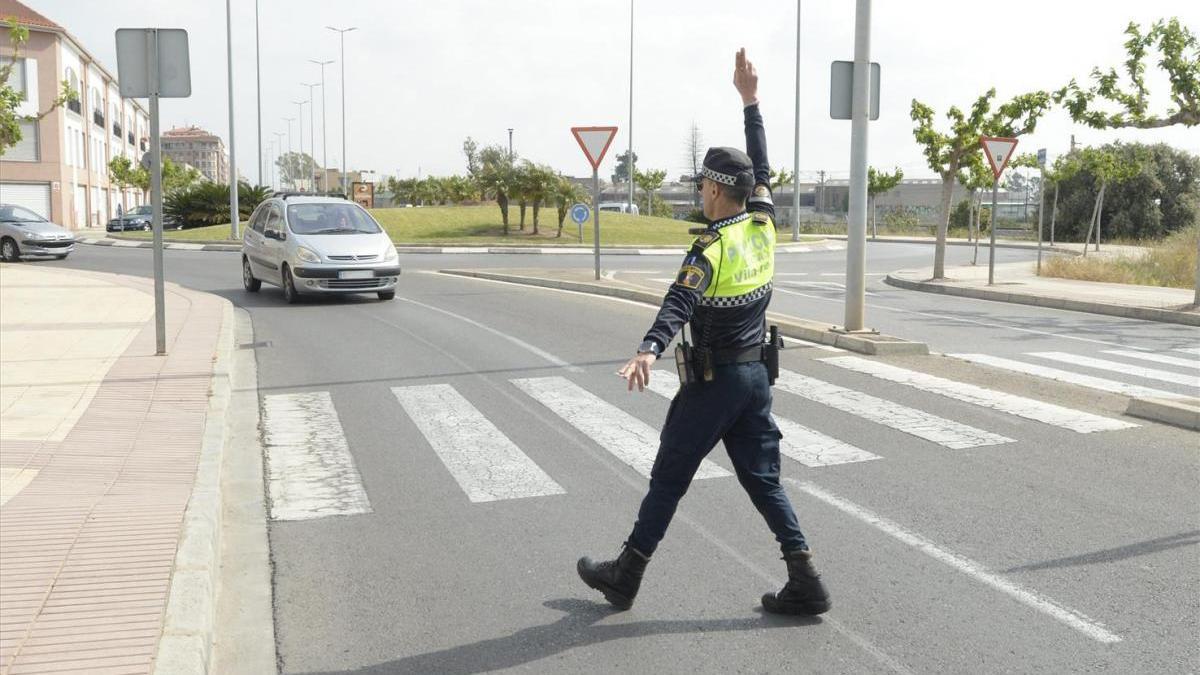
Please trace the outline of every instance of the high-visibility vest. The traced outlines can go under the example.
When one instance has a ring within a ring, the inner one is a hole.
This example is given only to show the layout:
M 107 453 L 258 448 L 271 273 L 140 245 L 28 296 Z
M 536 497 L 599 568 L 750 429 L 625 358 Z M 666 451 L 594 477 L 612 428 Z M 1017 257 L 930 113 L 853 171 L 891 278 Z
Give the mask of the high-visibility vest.
M 774 272 L 774 253 L 776 236 L 774 224 L 766 214 L 760 213 L 748 214 L 719 228 L 719 237 L 704 247 L 703 254 L 711 266 L 713 279 L 701 300 L 702 304 L 716 306 L 730 306 L 752 301 L 765 294 L 770 288 Z

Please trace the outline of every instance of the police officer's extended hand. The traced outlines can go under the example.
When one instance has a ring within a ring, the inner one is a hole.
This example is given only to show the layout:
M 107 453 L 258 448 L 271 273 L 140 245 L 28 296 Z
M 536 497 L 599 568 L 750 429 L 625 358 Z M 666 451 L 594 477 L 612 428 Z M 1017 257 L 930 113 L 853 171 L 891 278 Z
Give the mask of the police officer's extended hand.
M 618 376 L 627 379 L 629 391 L 632 391 L 636 382 L 639 392 L 644 391 L 644 386 L 650 382 L 650 369 L 657 357 L 652 353 L 640 353 L 631 359 L 617 372 Z
M 735 62 L 734 82 L 735 87 L 741 96 L 744 105 L 749 105 L 757 100 L 757 86 L 758 78 L 756 70 L 751 61 L 746 58 L 745 48 L 740 48 L 736 55 Z

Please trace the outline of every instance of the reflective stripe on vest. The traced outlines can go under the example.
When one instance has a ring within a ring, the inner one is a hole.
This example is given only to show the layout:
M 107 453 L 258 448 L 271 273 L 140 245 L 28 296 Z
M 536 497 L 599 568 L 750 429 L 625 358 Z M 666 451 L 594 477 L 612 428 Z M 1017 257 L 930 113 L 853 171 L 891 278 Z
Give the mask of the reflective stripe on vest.
M 714 279 L 701 300 L 702 304 L 720 306 L 750 302 L 763 296 L 769 289 L 773 277 L 776 234 L 773 222 L 769 218 L 764 222 L 757 222 L 747 214 L 745 218 L 721 227 L 719 240 L 704 249 L 704 254 L 711 266 Z

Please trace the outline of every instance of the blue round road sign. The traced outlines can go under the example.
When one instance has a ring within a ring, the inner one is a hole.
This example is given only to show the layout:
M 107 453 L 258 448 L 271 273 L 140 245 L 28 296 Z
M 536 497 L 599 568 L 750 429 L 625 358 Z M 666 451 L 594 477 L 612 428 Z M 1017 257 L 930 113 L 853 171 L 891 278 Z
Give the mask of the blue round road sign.
M 590 209 L 586 204 L 578 203 L 571 207 L 570 214 L 573 221 L 577 224 L 581 224 L 587 221 L 590 216 Z

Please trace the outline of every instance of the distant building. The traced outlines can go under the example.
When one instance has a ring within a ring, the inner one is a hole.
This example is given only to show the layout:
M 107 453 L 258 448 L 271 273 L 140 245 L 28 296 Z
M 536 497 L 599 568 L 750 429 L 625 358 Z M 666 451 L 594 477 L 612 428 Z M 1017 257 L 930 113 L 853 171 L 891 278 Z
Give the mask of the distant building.
M 79 94 L 78 100 L 53 111 L 41 120 L 20 122 L 23 140 L 0 156 L 0 201 L 18 204 L 71 229 L 103 227 L 121 205 L 125 211 L 144 202 L 141 190 L 113 185 L 108 178 L 108 163 L 112 158 L 124 156 L 136 164 L 149 145 L 149 119 L 146 110 L 136 101 L 120 98 L 117 79 L 61 26 L 16 0 L 0 0 L 0 18 L 12 17 L 29 31 L 29 41 L 24 45 L 8 83 L 27 98 L 17 111 L 22 115 L 32 115 L 47 109 L 58 95 L 61 81 L 66 80 Z M 0 43 L 0 62 L 8 63 L 14 55 L 5 31 Z
M 196 126 L 173 128 L 161 134 L 161 147 L 163 155 L 180 164 L 188 164 L 196 168 L 210 181 L 222 184 L 229 183 L 229 157 L 223 141 L 220 137 Z

